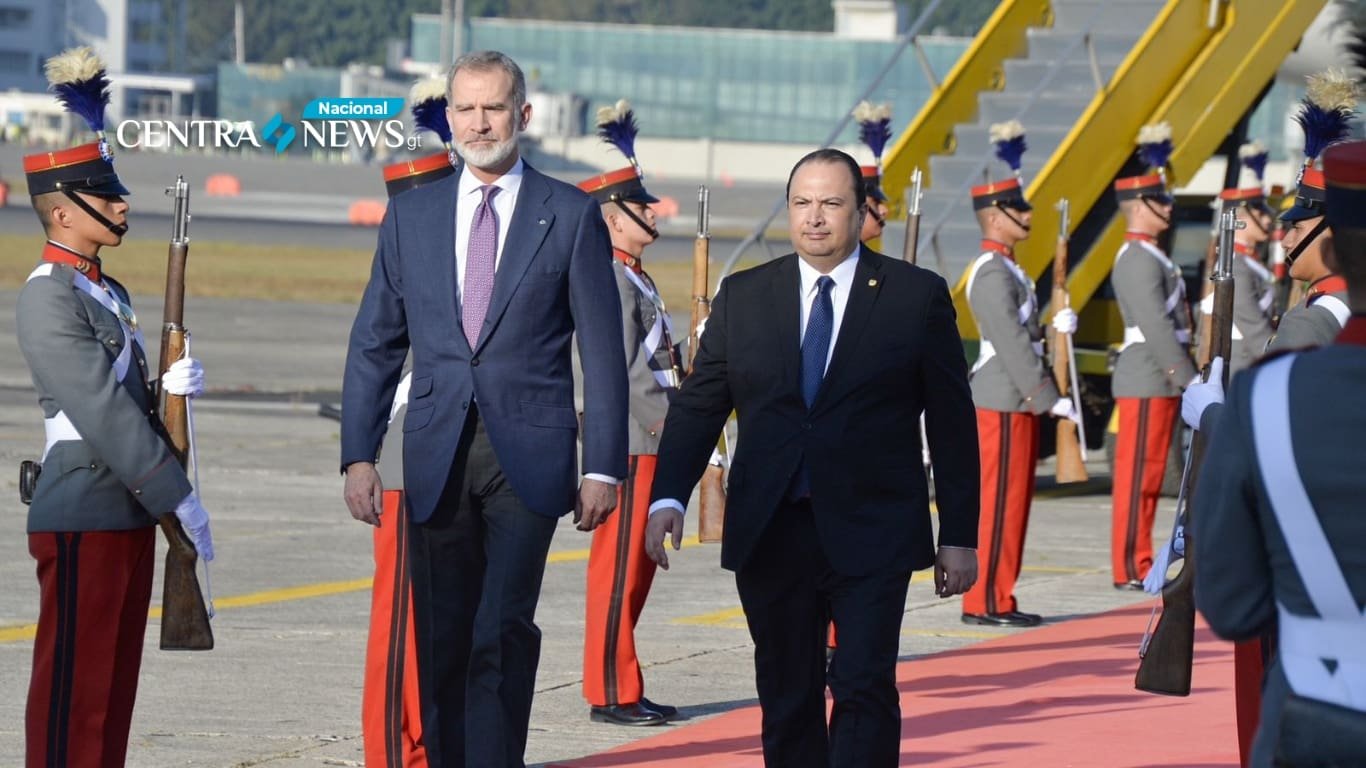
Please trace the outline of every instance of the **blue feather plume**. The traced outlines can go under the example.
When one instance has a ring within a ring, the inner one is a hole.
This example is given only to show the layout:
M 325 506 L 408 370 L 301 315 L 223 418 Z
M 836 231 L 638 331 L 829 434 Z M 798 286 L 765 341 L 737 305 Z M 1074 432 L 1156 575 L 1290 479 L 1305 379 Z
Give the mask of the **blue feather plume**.
M 875 105 L 867 101 L 861 101 L 851 114 L 859 125 L 859 140 L 868 146 L 879 166 L 885 147 L 891 136 L 890 124 L 891 116 L 891 107 L 887 103 Z
M 1339 108 L 1326 109 L 1305 98 L 1301 110 L 1296 114 L 1294 119 L 1303 129 L 1305 136 L 1304 152 L 1306 159 L 1311 161 L 1330 145 L 1346 138 L 1350 135 L 1349 123 L 1353 115 L 1351 111 Z
M 1013 138 L 1001 141 L 995 143 L 995 153 L 998 159 L 1004 162 L 1014 171 L 1018 172 L 1021 168 L 1022 156 L 1027 147 L 1024 134 Z
M 105 128 L 105 111 L 110 99 L 110 82 L 104 65 L 91 49 L 83 47 L 67 51 L 48 60 L 44 66 L 51 90 L 56 94 L 58 100 L 67 111 L 80 116 L 95 133 L 102 135 Z
M 638 132 L 638 125 L 628 101 L 622 99 L 613 107 L 604 107 L 598 111 L 598 135 L 606 142 L 614 146 L 633 162 L 635 157 L 634 142 Z
M 1258 142 L 1248 142 L 1239 149 L 1239 158 L 1242 165 L 1252 172 L 1260 183 L 1264 181 L 1265 168 L 1267 164 L 1269 155 L 1268 150 Z
M 1141 160 L 1151 168 L 1159 170 L 1165 169 L 1174 150 L 1174 146 L 1170 138 L 1155 142 L 1140 144 L 1138 152 Z
M 446 98 L 440 98 L 412 105 L 411 110 L 417 126 L 437 134 L 444 144 L 451 144 L 452 136 L 445 114 L 447 104 Z

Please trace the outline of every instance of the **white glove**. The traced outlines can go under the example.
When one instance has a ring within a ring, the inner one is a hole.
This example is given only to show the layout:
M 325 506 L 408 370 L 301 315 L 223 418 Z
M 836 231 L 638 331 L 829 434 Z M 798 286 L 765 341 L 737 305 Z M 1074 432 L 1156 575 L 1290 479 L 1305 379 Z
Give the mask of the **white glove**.
M 202 366 L 196 358 L 187 357 L 178 360 L 170 365 L 161 378 L 162 387 L 169 394 L 194 398 L 204 393 L 204 371 Z
M 1204 316 L 1212 315 L 1214 308 L 1214 295 L 1211 291 L 1200 300 L 1199 305 L 1200 314 Z
M 1210 364 L 1210 373 L 1208 382 L 1200 381 L 1199 377 L 1186 388 L 1182 396 L 1181 413 L 1184 422 L 1193 429 L 1199 429 L 1201 419 L 1206 409 L 1213 404 L 1222 404 L 1224 400 L 1224 392 L 1222 380 L 1224 361 L 1222 357 L 1215 357 Z
M 1166 582 L 1166 574 L 1171 565 L 1184 558 L 1185 551 L 1184 540 L 1184 526 L 1178 524 L 1174 530 L 1172 539 L 1158 551 L 1153 564 L 1143 582 L 1144 590 L 1148 593 L 1154 595 L 1160 594 Z
M 193 543 L 196 551 L 200 558 L 206 562 L 213 561 L 214 553 L 208 513 L 199 500 L 196 493 L 192 493 L 179 503 L 175 510 L 175 514 Z
M 1077 414 L 1075 406 L 1073 402 L 1070 398 L 1060 397 L 1049 410 L 1052 415 L 1062 419 L 1068 419 L 1073 421 L 1077 421 Z
M 1078 326 L 1078 321 L 1076 313 L 1070 308 L 1064 307 L 1054 313 L 1051 324 L 1055 331 L 1062 334 L 1074 334 Z

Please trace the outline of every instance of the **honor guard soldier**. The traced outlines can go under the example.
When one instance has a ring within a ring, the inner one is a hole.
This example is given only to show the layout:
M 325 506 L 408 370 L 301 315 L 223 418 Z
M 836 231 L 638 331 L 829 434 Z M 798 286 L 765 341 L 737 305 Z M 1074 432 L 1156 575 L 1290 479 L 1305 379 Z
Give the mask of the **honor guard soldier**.
M 156 393 L 148 377 L 144 342 L 126 290 L 104 271 L 99 251 L 119 245 L 127 230 L 128 190 L 117 176 L 103 130 L 109 85 L 105 68 L 89 48 L 76 48 L 47 61 L 46 76 L 64 107 L 84 118 L 100 139 L 71 149 L 27 155 L 23 160 L 31 201 L 48 238 L 38 263 L 18 297 L 17 339 L 31 373 L 45 419 L 44 468 L 31 491 L 27 528 L 30 553 L 37 562 L 40 606 L 26 714 L 26 766 L 124 766 L 152 587 L 157 517 L 176 514 L 205 562 L 214 557 L 208 516 L 171 448 L 156 406 Z M 161 383 L 170 394 L 193 396 L 203 392 L 203 370 L 195 360 L 187 357 L 170 366 Z
M 1346 281 L 1325 262 L 1325 250 L 1333 235 L 1326 216 L 1324 172 L 1314 167 L 1315 160 L 1326 147 L 1347 137 L 1350 131 L 1349 123 L 1355 114 L 1355 84 L 1339 73 L 1331 72 L 1311 78 L 1309 92 L 1295 118 L 1305 132 L 1305 160 L 1300 172 L 1294 205 L 1280 217 L 1287 231 L 1283 240 L 1290 279 L 1309 285 L 1304 299 L 1285 312 L 1267 349 L 1272 352 L 1329 344 L 1344 327 L 1351 313 L 1348 306 Z
M 1021 566 L 1025 536 L 1033 493 L 1038 450 L 1039 416 L 1050 413 L 1061 418 L 1076 418 L 1072 400 L 1061 397 L 1043 355 L 1044 330 L 1040 325 L 1035 285 L 1014 259 L 1013 246 L 1029 237 L 1032 207 L 1025 197 L 1019 168 L 1026 143 L 1022 126 L 1016 121 L 990 126 L 997 157 L 1011 168 L 1013 176 L 972 188 L 972 203 L 983 234 L 982 252 L 969 269 L 967 286 L 970 306 L 981 335 L 980 353 L 969 374 L 976 414 L 981 465 L 981 510 L 978 533 L 978 582 L 964 595 L 962 619 L 965 623 L 1000 626 L 1035 626 L 1042 621 L 1040 615 L 1019 611 L 1013 591 Z M 1066 308 L 1059 311 L 1054 321 L 1062 334 L 1075 331 L 1076 315 Z
M 859 239 L 864 244 L 877 241 L 884 231 L 889 210 L 887 198 L 881 187 L 881 161 L 884 148 L 891 135 L 889 126 L 891 117 L 890 105 L 885 103 L 876 105 L 863 101 L 854 109 L 853 116 L 859 125 L 860 139 L 871 151 L 874 157 L 874 164 L 860 166 L 862 180 L 867 196 L 867 207 Z
M 659 201 L 646 190 L 633 147 L 638 127 L 628 101 L 598 110 L 599 135 L 622 152 L 631 164 L 590 178 L 577 185 L 599 202 L 611 237 L 617 285 L 621 301 L 629 385 L 629 474 L 621 485 L 617 511 L 594 532 L 588 565 L 583 689 L 593 722 L 640 726 L 661 724 L 678 716 L 676 708 L 647 700 L 633 634 L 656 572 L 656 564 L 645 555 L 644 538 L 658 446 L 669 401 L 682 379 L 681 357 L 674 342 L 670 318 L 655 283 L 643 269 L 642 251 L 659 237 L 651 204 Z
M 1352 447 L 1366 436 L 1366 413 L 1356 395 L 1366 383 L 1366 178 L 1366 143 L 1353 141 L 1324 151 L 1324 213 L 1333 232 L 1332 259 L 1346 278 L 1353 314 L 1335 342 L 1319 349 L 1269 357 L 1231 381 L 1226 407 L 1207 408 L 1223 399 L 1216 380 L 1190 388 L 1203 392 L 1197 420 L 1212 433 L 1193 507 L 1193 542 L 1200 560 L 1195 591 L 1197 606 L 1217 635 L 1235 641 L 1256 640 L 1276 628 L 1280 637 L 1262 689 L 1260 722 L 1251 751 L 1250 765 L 1361 765 L 1366 751 L 1366 620 L 1366 565 L 1359 554 L 1366 548 L 1366 523 L 1359 511 L 1366 482 L 1366 458 Z
M 1139 137 L 1139 156 L 1153 172 L 1119 179 L 1113 184 L 1120 210 L 1126 221 L 1126 237 L 1113 266 L 1111 280 L 1125 326 L 1122 345 L 1113 370 L 1112 389 L 1119 415 L 1112 496 L 1112 579 L 1116 588 L 1139 590 L 1153 560 L 1152 527 L 1183 388 L 1197 376 L 1189 351 L 1191 323 L 1181 272 L 1158 244 L 1158 237 L 1171 225 L 1172 199 L 1166 185 L 1164 169 L 1172 150 L 1170 127 L 1163 123 L 1143 127 Z
M 403 503 L 402 420 L 406 413 L 411 371 L 406 369 L 396 392 L 377 467 L 384 482 L 381 522 L 373 531 L 375 569 L 363 691 L 362 724 L 366 765 L 384 768 L 425 768 L 427 761 L 422 731 L 408 555 L 409 519 Z M 450 130 L 445 114 L 447 103 L 445 78 L 438 76 L 416 82 L 410 93 L 410 108 L 417 129 L 433 131 L 443 142 L 442 152 L 385 166 L 382 173 L 389 198 L 408 190 L 452 175 L 456 170 Z
M 1234 292 L 1234 306 L 1232 336 L 1231 374 L 1245 368 L 1261 356 L 1272 334 L 1272 318 L 1275 295 L 1275 282 L 1271 272 L 1262 262 L 1260 250 L 1270 240 L 1273 214 L 1266 202 L 1264 190 L 1259 186 L 1224 189 L 1220 194 L 1221 211 L 1234 211 L 1238 221 L 1243 226 L 1234 232 L 1235 257 L 1233 262 Z M 1208 306 L 1202 305 L 1202 311 L 1213 312 L 1213 293 L 1208 296 Z

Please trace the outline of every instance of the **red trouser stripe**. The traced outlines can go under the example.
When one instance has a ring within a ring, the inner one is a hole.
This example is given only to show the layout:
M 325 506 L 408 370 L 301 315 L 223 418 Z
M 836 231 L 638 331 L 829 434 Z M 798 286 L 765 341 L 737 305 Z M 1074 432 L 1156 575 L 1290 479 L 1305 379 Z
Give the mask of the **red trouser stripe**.
M 408 561 L 408 542 L 409 524 L 401 490 L 390 490 L 383 493 L 382 524 L 373 531 L 375 569 L 363 688 L 362 723 L 364 750 L 367 765 L 385 768 L 425 768 L 427 761 L 422 738 L 414 624 L 411 608 L 411 579 Z
M 656 565 L 644 554 L 644 536 L 656 459 L 652 454 L 630 457 L 629 474 L 619 490 L 618 510 L 594 531 L 587 570 L 586 618 L 584 650 L 584 695 L 591 706 L 606 706 L 639 702 L 643 695 L 643 680 L 635 646 L 634 633 L 656 571 Z
M 26 710 L 26 767 L 101 768 L 124 765 L 141 660 L 155 559 L 155 528 L 137 530 L 29 534 L 29 551 L 36 561 L 40 595 L 40 609 Z
M 1112 576 L 1115 583 L 1144 579 L 1153 561 L 1152 529 L 1181 398 L 1168 398 L 1116 398 L 1120 419 L 1115 452 L 1112 494 Z
M 977 416 L 981 470 L 981 511 L 978 541 L 979 579 L 964 597 L 963 612 L 977 614 L 995 614 L 1008 613 L 1017 609 L 1013 591 L 1020 572 L 1028 520 L 1034 489 L 1038 447 L 1038 417 L 1030 413 L 1005 412 L 977 409 Z

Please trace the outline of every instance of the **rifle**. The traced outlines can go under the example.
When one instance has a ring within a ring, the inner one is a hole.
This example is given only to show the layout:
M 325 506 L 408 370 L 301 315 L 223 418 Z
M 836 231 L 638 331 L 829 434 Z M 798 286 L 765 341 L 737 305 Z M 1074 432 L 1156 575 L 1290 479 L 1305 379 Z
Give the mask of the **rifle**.
M 920 207 L 922 195 L 922 172 L 918 167 L 913 170 L 910 186 L 907 190 L 907 208 L 906 233 L 903 245 L 903 260 L 911 264 L 916 264 L 917 260 L 918 240 L 921 215 Z
M 161 650 L 211 650 L 214 644 L 208 613 L 196 573 L 197 554 L 193 544 L 174 514 L 167 514 L 158 519 L 168 545 L 165 563 L 160 642 Z M 183 325 L 185 274 L 188 252 L 189 190 L 183 176 L 178 176 L 175 186 L 165 191 L 174 198 L 173 232 L 169 247 L 163 323 L 157 382 L 173 362 L 181 358 L 187 349 L 188 333 Z M 184 468 L 191 450 L 189 410 L 186 398 L 161 392 L 161 418 L 171 440 L 173 453 Z
M 1135 679 L 1135 686 L 1138 690 L 1167 695 L 1185 696 L 1190 694 L 1192 672 L 1195 606 L 1193 592 L 1196 565 L 1190 533 L 1191 503 L 1209 437 L 1205 432 L 1196 430 L 1186 459 L 1177 506 L 1177 512 L 1184 543 L 1184 561 L 1179 574 L 1164 585 L 1162 592 L 1162 612 L 1156 624 L 1145 636 L 1139 650 L 1140 662 Z M 1227 363 L 1231 351 L 1234 287 L 1232 268 L 1234 231 L 1241 227 L 1233 211 L 1221 214 L 1216 265 L 1210 277 L 1213 286 L 1213 304 L 1210 358 L 1224 357 L 1223 385 L 1227 387 L 1229 373 Z M 1202 371 L 1203 380 L 1208 380 L 1211 368 L 1206 364 Z
M 1211 227 L 1211 234 L 1205 256 L 1202 277 L 1205 281 L 1204 291 L 1201 296 L 1200 309 L 1200 318 L 1196 338 L 1196 363 L 1203 369 L 1211 358 L 1210 352 L 1212 331 L 1212 313 L 1205 311 L 1207 297 L 1211 295 L 1214 287 L 1212 279 L 1216 265 L 1218 244 L 1221 236 L 1221 220 L 1220 207 L 1215 207 L 1214 218 Z
M 1056 461 L 1055 478 L 1058 483 L 1084 482 L 1090 479 L 1085 467 L 1085 436 L 1081 421 L 1082 407 L 1076 373 L 1075 352 L 1070 335 L 1058 333 L 1050 328 L 1053 372 L 1061 397 L 1071 396 L 1078 419 L 1077 423 L 1067 419 L 1058 419 L 1056 427 Z M 1051 302 L 1055 313 L 1070 306 L 1070 295 L 1066 286 L 1069 252 L 1069 202 L 1062 198 L 1056 206 L 1060 213 L 1060 225 L 1058 241 L 1053 262 L 1053 282 Z
M 709 269 L 709 190 L 701 185 L 698 196 L 698 225 L 694 248 L 691 323 L 688 354 L 688 366 L 690 371 L 697 353 L 699 341 L 698 327 L 709 317 L 710 301 L 708 297 Z M 708 463 L 699 484 L 699 540 L 705 543 L 719 542 L 722 537 L 725 509 L 724 467 Z M 726 450 L 724 430 L 718 448 L 724 457 Z

